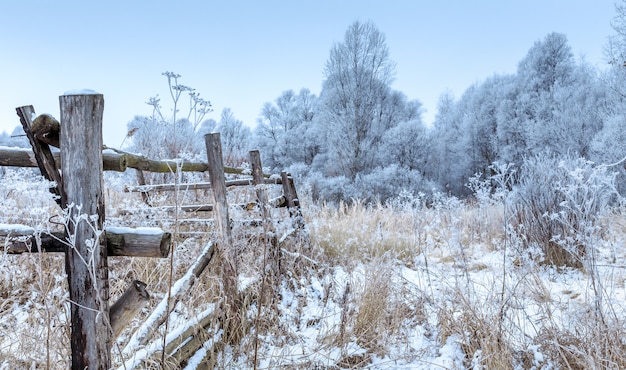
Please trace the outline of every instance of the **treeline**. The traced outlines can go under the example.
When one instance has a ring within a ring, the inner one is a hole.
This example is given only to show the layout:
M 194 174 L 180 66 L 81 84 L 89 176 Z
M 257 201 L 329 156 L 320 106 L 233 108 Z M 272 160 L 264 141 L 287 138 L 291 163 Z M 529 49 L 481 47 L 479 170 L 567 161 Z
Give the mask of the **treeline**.
M 528 159 L 538 156 L 587 159 L 597 163 L 615 163 L 626 157 L 625 67 L 619 34 L 612 40 L 607 68 L 601 71 L 575 58 L 565 35 L 553 32 L 535 43 L 519 63 L 516 74 L 493 76 L 468 88 L 458 99 L 446 93 L 441 96 L 433 127 L 426 127 L 422 119 L 420 102 L 408 100 L 403 93 L 390 88 L 394 71 L 383 36 L 372 24 L 355 22 L 347 31 L 343 42 L 333 46 L 326 64 L 323 88 L 318 98 L 305 89 L 298 93 L 287 91 L 264 107 L 252 140 L 265 154 L 265 164 L 275 167 L 287 168 L 306 179 L 317 197 L 329 200 L 356 198 L 383 200 L 404 191 L 429 194 L 434 191 L 460 196 L 469 194 L 468 180 L 476 174 L 494 176 L 494 164 L 506 164 L 510 171 L 519 173 Z M 616 181 L 621 191 L 626 190 L 624 163 L 611 167 L 621 174 Z
M 582 60 L 575 59 L 566 36 L 552 32 L 531 46 L 514 74 L 494 75 L 470 87 L 458 98 L 448 93 L 441 95 L 434 123 L 428 127 L 423 120 L 421 103 L 390 87 L 396 71 L 383 35 L 372 22 L 355 22 L 349 26 L 342 41 L 332 46 L 324 71 L 322 90 L 318 97 L 305 88 L 299 91 L 288 90 L 262 107 L 255 129 L 251 130 L 227 108 L 222 112 L 219 121 L 204 119 L 212 106 L 194 90 L 178 83 L 179 75 L 166 72 L 173 102 L 174 117 L 162 115 L 160 99 L 152 98 L 148 103 L 154 107 L 154 114 L 148 117 L 138 116 L 128 124 L 127 148 L 154 158 L 192 157 L 203 152 L 203 134 L 214 131 L 221 132 L 225 158 L 229 165 L 242 165 L 250 149 L 260 149 L 264 165 L 273 170 L 288 170 L 310 189 L 314 198 L 332 201 L 343 199 L 385 200 L 401 193 L 420 194 L 443 193 L 458 196 L 470 195 L 469 179 L 480 173 L 487 178 L 494 175 L 494 168 L 504 165 L 518 176 L 529 158 L 544 156 L 552 158 L 581 158 L 599 164 L 617 163 L 626 156 L 626 31 L 624 6 L 617 6 L 618 15 L 613 23 L 616 33 L 607 46 L 607 67 L 599 71 Z M 622 163 L 610 168 L 619 173 L 616 183 L 622 194 L 626 189 L 626 172 Z
M 423 121 L 421 103 L 390 87 L 394 77 L 395 65 L 390 58 L 384 35 L 370 22 L 357 22 L 350 25 L 342 42 L 333 45 L 324 69 L 323 86 L 319 97 L 305 89 L 298 91 L 288 90 L 263 106 L 255 129 L 251 130 L 235 117 L 229 109 L 224 110 L 219 121 L 182 118 L 174 126 L 162 117 L 138 117 L 129 124 L 129 132 L 137 131 L 131 139 L 132 149 L 156 157 L 176 157 L 185 147 L 189 153 L 203 152 L 202 134 L 212 131 L 221 131 L 226 159 L 234 164 L 242 163 L 251 147 L 261 149 L 264 165 L 274 170 L 288 170 L 309 186 L 315 198 L 333 201 L 344 199 L 385 200 L 402 192 L 430 194 L 438 192 L 459 196 L 471 194 L 467 181 L 477 174 L 494 175 L 494 164 L 507 165 L 510 171 L 519 173 L 528 158 L 542 156 L 586 159 L 598 163 L 614 163 L 626 157 L 626 94 L 623 37 L 618 31 L 609 48 L 607 68 L 601 71 L 574 57 L 566 35 L 552 32 L 531 46 L 527 54 L 519 63 L 516 73 L 508 75 L 494 75 L 470 87 L 458 99 L 446 92 L 441 96 L 434 124 L 429 128 Z M 623 164 L 612 168 L 622 174 L 617 181 L 620 189 L 626 190 Z M 164 128 L 158 130 L 159 122 L 165 122 Z M 155 141 L 167 144 L 155 146 Z

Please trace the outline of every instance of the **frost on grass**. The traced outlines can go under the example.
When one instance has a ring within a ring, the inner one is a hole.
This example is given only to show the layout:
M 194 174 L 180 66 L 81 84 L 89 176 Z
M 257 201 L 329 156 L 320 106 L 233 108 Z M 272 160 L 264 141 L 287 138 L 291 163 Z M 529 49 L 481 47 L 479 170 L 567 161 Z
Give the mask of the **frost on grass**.
M 414 369 L 449 368 L 583 368 L 590 364 L 600 365 L 605 360 L 624 366 L 623 338 L 626 295 L 623 288 L 626 273 L 618 261 L 626 258 L 622 245 L 626 232 L 626 221 L 619 211 L 588 220 L 600 223 L 588 233 L 595 259 L 579 269 L 541 264 L 541 248 L 528 249 L 507 222 L 511 221 L 507 194 L 480 191 L 480 204 L 438 195 L 429 203 L 411 197 L 393 203 L 368 205 L 358 202 L 333 208 L 312 203 L 304 210 L 313 245 L 304 247 L 281 237 L 281 277 L 262 293 L 261 249 L 251 238 L 237 244 L 239 256 L 249 255 L 245 273 L 239 276 L 240 293 L 249 306 L 241 320 L 251 329 L 238 345 L 221 343 L 223 332 L 209 333 L 207 342 L 187 362 L 185 369 L 193 369 L 208 355 L 222 368 L 251 368 L 256 343 L 259 368 L 409 368 Z M 62 261 L 40 259 L 41 255 L 19 256 L 0 255 L 0 286 L 6 297 L 0 308 L 0 369 L 16 363 L 23 368 L 45 367 L 45 354 L 31 343 L 44 343 L 48 313 L 54 326 L 51 348 L 62 365 L 68 350 L 63 344 L 67 318 L 43 303 L 45 297 L 66 306 L 63 278 L 54 280 L 53 289 L 32 279 L 38 263 L 43 268 L 41 276 L 62 275 Z M 17 224 L 36 230 L 47 223 L 50 213 L 42 204 L 52 203 L 47 184 L 32 174 L 7 173 L 0 181 L 0 224 Z M 115 368 L 141 368 L 154 359 L 162 345 L 161 332 L 144 345 L 140 339 L 147 329 L 139 323 L 155 323 L 167 310 L 165 301 L 155 306 L 153 315 L 143 311 L 134 334 L 126 333 L 117 341 L 124 353 L 114 350 Z M 172 314 L 166 343 L 219 305 L 212 284 L 220 278 L 212 265 L 193 287 L 207 289 L 178 305 Z M 164 297 L 166 269 L 164 261 L 133 259 L 119 263 L 112 276 L 125 277 L 148 276 L 150 283 L 163 289 L 154 297 Z M 190 238 L 179 246 L 175 266 L 178 270 L 171 294 L 186 292 L 193 278 L 185 273 L 206 244 Z M 261 294 L 272 298 L 271 303 L 258 306 Z M 15 195 L 15 188 L 31 196 L 27 201 Z M 163 225 L 163 220 L 153 218 L 144 222 Z M 149 227 L 142 232 L 162 232 Z M 137 231 L 120 227 L 117 231 Z

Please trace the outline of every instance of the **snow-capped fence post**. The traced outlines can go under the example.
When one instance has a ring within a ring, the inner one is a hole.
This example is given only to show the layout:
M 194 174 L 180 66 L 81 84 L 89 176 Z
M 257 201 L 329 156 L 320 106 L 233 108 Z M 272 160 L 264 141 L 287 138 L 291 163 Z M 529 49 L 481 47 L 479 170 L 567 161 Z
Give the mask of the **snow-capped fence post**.
M 62 207 L 67 211 L 66 240 L 70 241 L 65 254 L 65 267 L 68 278 L 71 321 L 71 359 L 72 369 L 109 369 L 111 365 L 110 351 L 111 345 L 111 337 L 108 300 L 109 296 L 107 253 L 103 229 L 103 224 L 105 215 L 103 185 L 102 144 L 102 121 L 104 105 L 104 95 L 89 91 L 60 96 L 61 145 L 61 193 Z

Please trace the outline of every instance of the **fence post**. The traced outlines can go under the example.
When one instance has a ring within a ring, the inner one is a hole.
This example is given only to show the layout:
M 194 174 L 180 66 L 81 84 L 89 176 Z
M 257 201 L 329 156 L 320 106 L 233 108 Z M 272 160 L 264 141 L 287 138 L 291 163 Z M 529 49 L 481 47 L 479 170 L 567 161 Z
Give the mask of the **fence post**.
M 66 240 L 70 241 L 65 254 L 65 269 L 68 277 L 71 321 L 71 357 L 72 369 L 107 369 L 111 368 L 110 353 L 111 339 L 108 302 L 109 294 L 107 256 L 103 227 L 105 212 L 102 185 L 102 120 L 104 105 L 103 95 L 95 93 L 60 96 L 61 139 L 62 207 L 67 210 Z
M 267 209 L 267 196 L 266 192 L 263 188 L 264 184 L 265 184 L 263 174 L 261 159 L 259 150 L 253 150 L 249 152 L 250 161 L 252 168 L 253 183 L 255 186 L 256 194 L 259 201 L 259 205 L 261 209 L 264 224 L 269 221 L 269 213 Z
M 239 311 L 238 304 L 238 278 L 236 256 L 233 247 L 228 208 L 223 160 L 221 145 L 220 133 L 212 133 L 204 135 L 207 152 L 208 168 L 212 191 L 214 195 L 214 206 L 215 220 L 217 227 L 217 236 L 218 242 L 217 247 L 217 251 L 222 258 L 222 280 L 224 292 L 224 304 L 226 308 L 226 322 L 224 326 L 225 335 L 233 339 L 237 338 L 236 328 L 239 326 L 237 315 Z

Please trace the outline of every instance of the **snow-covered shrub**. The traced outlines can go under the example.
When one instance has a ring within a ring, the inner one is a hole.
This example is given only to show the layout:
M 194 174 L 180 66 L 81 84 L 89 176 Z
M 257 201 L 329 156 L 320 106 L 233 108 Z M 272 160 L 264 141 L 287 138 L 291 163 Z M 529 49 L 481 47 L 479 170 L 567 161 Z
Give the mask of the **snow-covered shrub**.
M 338 204 L 340 202 L 351 198 L 345 194 L 354 194 L 354 188 L 352 182 L 347 178 L 343 176 L 331 177 L 326 177 L 319 173 L 315 173 L 308 177 L 308 181 L 311 191 L 311 195 L 314 200 L 319 201 Z
M 583 158 L 568 156 L 559 157 L 548 153 L 526 159 L 522 167 L 518 185 L 511 194 L 510 200 L 514 227 L 521 240 L 523 248 L 540 248 L 543 252 L 544 262 L 560 266 L 582 267 L 583 259 L 591 247 L 589 238 L 597 232 L 596 223 L 598 218 L 618 196 L 615 186 L 615 175 L 603 166 L 597 166 Z
M 431 193 L 436 185 L 424 179 L 418 171 L 406 169 L 394 164 L 384 167 L 379 167 L 367 174 L 357 176 L 354 182 L 354 188 L 357 192 L 353 197 L 370 202 L 378 201 L 385 202 L 397 196 L 403 191 L 415 194 L 422 193 Z
M 393 164 L 386 167 L 378 167 L 366 174 L 358 174 L 354 180 L 341 176 L 329 178 L 317 173 L 311 173 L 306 180 L 311 189 L 312 199 L 335 203 L 340 201 L 349 202 L 355 199 L 368 203 L 385 202 L 392 200 L 402 193 L 416 195 L 420 193 L 422 198 L 429 198 L 437 186 L 433 183 L 423 178 L 418 171 L 410 170 Z

